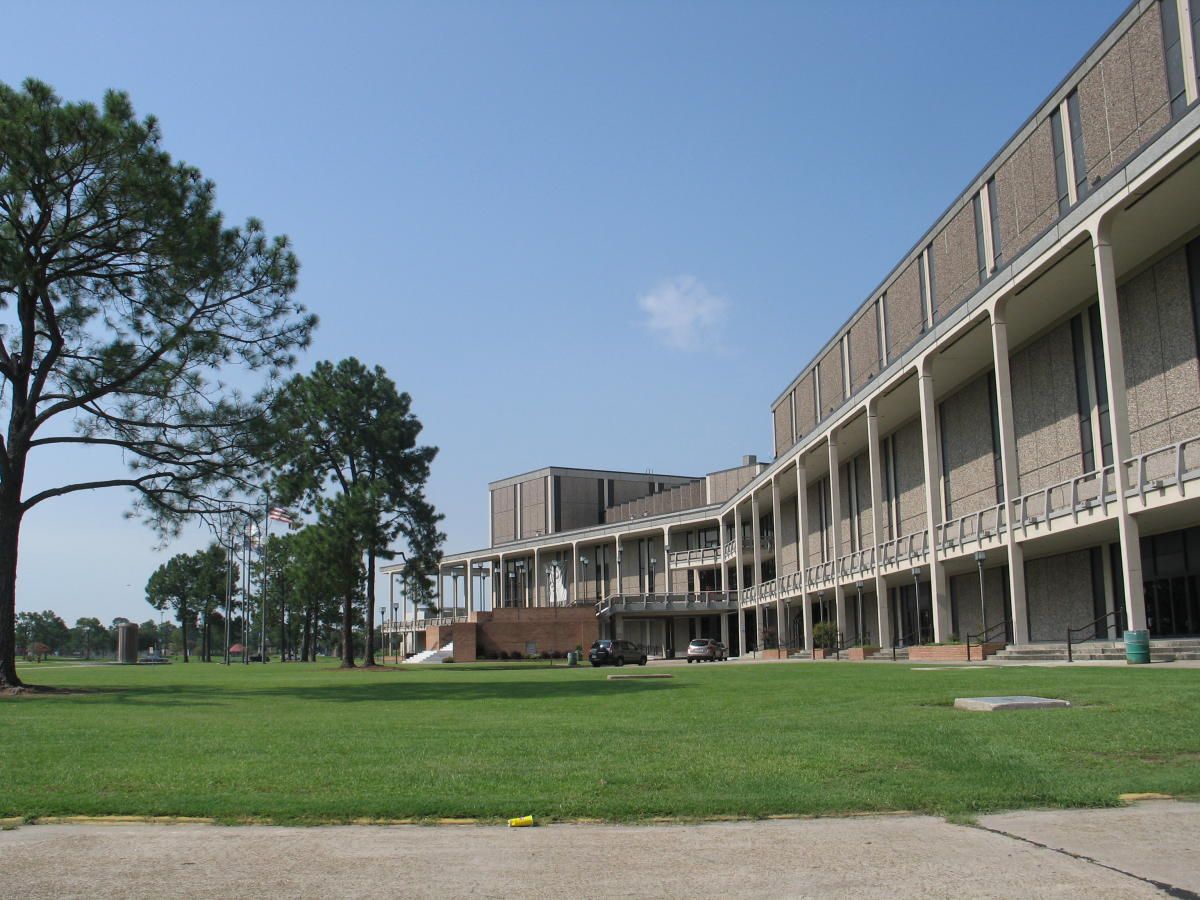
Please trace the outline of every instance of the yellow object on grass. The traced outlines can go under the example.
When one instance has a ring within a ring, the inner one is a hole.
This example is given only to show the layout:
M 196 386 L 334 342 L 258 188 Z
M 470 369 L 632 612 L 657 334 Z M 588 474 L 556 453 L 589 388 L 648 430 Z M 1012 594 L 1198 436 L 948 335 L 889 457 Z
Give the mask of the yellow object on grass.
M 509 827 L 532 827 L 534 824 L 533 815 L 526 815 L 526 816 L 510 819 L 508 822 Z

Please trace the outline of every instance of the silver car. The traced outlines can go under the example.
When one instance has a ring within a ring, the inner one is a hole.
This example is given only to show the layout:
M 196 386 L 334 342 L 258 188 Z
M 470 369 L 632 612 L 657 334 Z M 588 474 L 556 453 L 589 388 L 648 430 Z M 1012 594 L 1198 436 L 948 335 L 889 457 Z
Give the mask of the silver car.
M 695 638 L 689 644 L 686 654 L 687 662 L 721 661 L 727 658 L 724 644 L 713 639 L 703 638 Z

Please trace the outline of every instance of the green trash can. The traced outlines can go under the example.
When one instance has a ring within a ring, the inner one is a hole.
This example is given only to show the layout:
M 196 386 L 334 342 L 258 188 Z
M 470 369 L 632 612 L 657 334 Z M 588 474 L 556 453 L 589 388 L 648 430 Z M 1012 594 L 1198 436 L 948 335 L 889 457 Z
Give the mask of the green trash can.
M 1125 639 L 1127 664 L 1144 664 L 1150 662 L 1149 634 L 1147 630 L 1132 630 L 1125 632 Z

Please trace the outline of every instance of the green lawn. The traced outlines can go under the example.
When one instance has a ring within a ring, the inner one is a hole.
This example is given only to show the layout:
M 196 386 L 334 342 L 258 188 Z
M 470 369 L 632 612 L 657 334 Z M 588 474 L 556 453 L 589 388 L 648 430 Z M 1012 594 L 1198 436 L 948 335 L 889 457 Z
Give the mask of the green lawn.
M 954 815 L 1017 807 L 1108 805 L 1124 791 L 1200 795 L 1200 670 L 1137 668 L 1004 668 L 915 671 L 906 666 L 861 664 L 719 665 L 671 668 L 672 680 L 609 682 L 609 670 L 504 664 L 342 672 L 324 665 L 221 666 L 177 663 L 160 667 L 21 667 L 30 682 L 80 689 L 83 693 L 0 699 L 0 817 L 83 814 L 172 815 L 296 822 L 437 817 L 503 818 L 529 812 L 541 818 L 635 819 L 912 810 Z M 955 696 L 1017 693 L 1066 697 L 1075 708 L 985 715 L 951 710 Z

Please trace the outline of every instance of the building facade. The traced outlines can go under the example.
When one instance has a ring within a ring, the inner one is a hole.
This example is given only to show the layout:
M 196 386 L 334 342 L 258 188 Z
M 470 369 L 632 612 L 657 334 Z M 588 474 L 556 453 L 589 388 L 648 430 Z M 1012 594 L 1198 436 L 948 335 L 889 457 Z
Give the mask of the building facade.
M 1068 627 L 1114 637 L 1127 628 L 1148 628 L 1153 639 L 1200 636 L 1200 107 L 1197 103 L 1200 0 L 1137 0 L 771 404 L 775 458 L 692 479 L 550 468 L 490 485 L 491 546 L 445 557 L 442 569 L 454 600 L 443 618 L 466 622 L 482 608 L 573 608 L 596 619 L 598 631 L 670 652 L 694 636 L 723 637 L 735 653 L 771 647 L 810 651 L 818 624 L 839 643 L 881 647 L 973 639 L 1018 646 L 1065 639 Z

